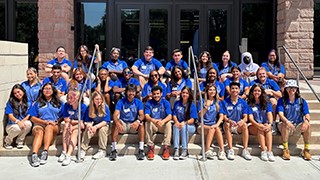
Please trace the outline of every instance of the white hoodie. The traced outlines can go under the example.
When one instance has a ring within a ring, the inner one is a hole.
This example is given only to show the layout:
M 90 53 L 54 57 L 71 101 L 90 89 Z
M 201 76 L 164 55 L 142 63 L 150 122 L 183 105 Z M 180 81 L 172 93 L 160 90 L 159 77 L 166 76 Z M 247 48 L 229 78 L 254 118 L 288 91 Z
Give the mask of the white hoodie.
M 242 53 L 241 58 L 241 65 L 240 63 L 239 67 L 241 71 L 241 73 L 244 79 L 248 82 L 249 82 L 256 78 L 256 76 L 249 77 L 245 77 L 243 74 L 243 72 L 251 72 L 249 73 L 256 72 L 258 70 L 259 66 L 259 65 L 253 62 L 253 59 L 251 53 L 247 52 L 243 52 L 245 53 Z M 249 64 L 245 64 L 243 61 L 244 57 L 246 57 L 247 55 L 250 59 L 250 63 Z

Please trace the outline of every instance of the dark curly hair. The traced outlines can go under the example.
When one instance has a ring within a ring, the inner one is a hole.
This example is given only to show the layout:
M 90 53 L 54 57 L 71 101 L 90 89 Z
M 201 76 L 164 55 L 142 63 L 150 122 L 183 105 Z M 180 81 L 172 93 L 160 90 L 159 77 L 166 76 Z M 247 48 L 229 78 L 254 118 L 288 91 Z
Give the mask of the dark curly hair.
M 263 109 L 261 110 L 266 110 L 267 108 L 268 99 L 267 101 L 267 95 L 264 88 L 261 84 L 257 83 L 253 85 L 250 89 L 248 97 L 248 104 L 250 107 L 254 107 L 256 103 L 253 93 L 255 88 L 258 87 L 260 88 L 261 92 L 261 94 L 259 98 L 261 108 Z

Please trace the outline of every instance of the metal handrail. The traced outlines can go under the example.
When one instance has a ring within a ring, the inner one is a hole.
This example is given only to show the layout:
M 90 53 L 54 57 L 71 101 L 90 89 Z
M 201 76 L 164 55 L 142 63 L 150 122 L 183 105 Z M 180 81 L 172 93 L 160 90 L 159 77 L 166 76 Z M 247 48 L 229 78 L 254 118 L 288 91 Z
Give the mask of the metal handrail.
M 78 145 L 77 158 L 77 162 L 81 162 L 81 156 L 80 158 L 81 150 L 81 122 L 80 124 L 81 116 L 81 105 L 83 96 L 85 92 L 86 88 L 85 88 L 88 82 L 89 79 L 90 81 L 90 92 L 91 90 L 91 71 L 94 60 L 94 58 L 96 54 L 96 49 L 95 47 L 92 57 L 88 71 L 85 82 L 83 86 L 83 88 L 81 92 L 78 104 L 78 121 L 79 119 L 78 126 Z
M 200 160 L 206 161 L 205 150 L 204 128 L 203 111 L 203 103 L 202 98 L 199 81 L 198 80 L 198 72 L 197 72 L 195 60 L 192 46 L 190 46 L 189 49 L 188 57 L 189 67 L 190 65 L 190 61 L 192 60 L 194 71 L 194 100 L 196 103 L 196 92 L 198 91 L 201 110 L 201 118 L 200 116 L 201 122 L 201 139 L 202 145 L 201 143 L 202 149 L 202 158 Z M 191 71 L 191 68 L 190 69 Z
M 297 64 L 293 59 L 292 57 L 285 46 L 283 46 L 285 45 L 281 46 L 278 48 L 283 48 L 283 49 L 288 56 L 291 61 L 294 65 L 297 70 L 298 70 L 300 74 L 303 78 L 311 90 L 312 92 L 320 103 L 320 99 L 319 97 L 309 82 L 306 77 Z M 297 79 L 297 83 L 298 81 L 300 79 Z M 281 52 L 279 51 L 278 51 L 279 53 Z M 279 56 L 278 56 L 279 58 L 281 57 Z M 298 76 L 299 78 L 299 73 Z

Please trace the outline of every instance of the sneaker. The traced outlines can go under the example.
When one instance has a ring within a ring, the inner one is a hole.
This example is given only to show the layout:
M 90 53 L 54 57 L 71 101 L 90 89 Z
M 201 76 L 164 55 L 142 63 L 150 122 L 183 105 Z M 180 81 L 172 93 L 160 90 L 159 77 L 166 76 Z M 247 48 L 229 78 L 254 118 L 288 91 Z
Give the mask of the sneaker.
M 305 160 L 310 161 L 311 159 L 311 155 L 309 149 L 305 149 L 301 152 L 303 153 L 301 154 L 304 159 Z
M 58 162 L 63 162 L 64 161 L 66 157 L 66 153 L 64 152 L 62 152 L 58 159 Z
M 22 149 L 24 147 L 23 142 L 19 142 L 18 144 L 17 142 L 17 149 Z
M 86 154 L 86 151 L 82 149 L 80 151 L 80 159 L 84 159 Z
M 169 148 L 166 146 L 164 148 L 163 155 L 162 156 L 163 160 L 169 160 L 170 154 Z
M 268 161 L 268 156 L 267 151 L 261 151 L 261 160 L 266 161 Z
M 100 149 L 99 149 L 97 153 L 95 155 L 94 154 L 92 158 L 95 159 L 99 159 L 103 157 L 105 157 L 106 153 L 104 150 Z
M 179 157 L 180 160 L 186 160 L 184 159 L 188 158 L 188 151 L 185 149 L 183 149 L 181 155 Z
M 109 159 L 111 161 L 115 161 L 117 157 L 117 152 L 118 151 L 115 150 L 111 151 L 111 153 Z
M 144 160 L 145 154 L 144 155 L 144 150 L 139 149 L 137 156 L 137 159 L 140 160 Z
M 67 155 L 66 154 L 65 158 L 62 163 L 62 166 L 68 166 L 71 162 L 71 156 Z
M 213 152 L 211 150 L 207 150 L 209 151 L 205 152 L 205 155 L 207 159 L 209 159 L 214 160 L 214 156 L 215 156 Z
M 284 149 L 283 152 L 283 159 L 286 160 L 290 160 L 290 153 L 289 149 Z
M 275 160 L 275 158 L 272 151 L 268 152 L 267 153 L 268 159 L 269 161 L 274 162 Z
M 13 146 L 10 144 L 6 144 L 5 142 L 4 147 L 5 149 L 9 150 L 13 149 Z
M 243 157 L 247 160 L 252 160 L 252 156 L 251 156 L 249 151 L 247 150 L 249 149 L 243 149 L 242 154 Z
M 229 149 L 228 151 L 227 149 L 227 158 L 230 160 L 234 160 L 235 159 L 234 150 L 233 149 Z
M 173 158 L 174 160 L 178 160 L 179 158 L 179 149 L 175 149 L 175 150 Z
M 33 153 L 35 154 L 32 154 L 31 159 L 31 165 L 34 167 L 38 167 L 40 164 L 40 160 L 37 154 Z
M 46 150 L 41 153 L 40 161 L 40 165 L 43 165 L 47 163 L 48 155 L 48 150 L 47 152 Z
M 218 154 L 218 159 L 221 160 L 225 160 L 226 156 L 226 153 L 223 151 L 219 151 Z
M 147 159 L 149 160 L 153 160 L 154 158 L 154 146 L 148 146 L 148 150 Z

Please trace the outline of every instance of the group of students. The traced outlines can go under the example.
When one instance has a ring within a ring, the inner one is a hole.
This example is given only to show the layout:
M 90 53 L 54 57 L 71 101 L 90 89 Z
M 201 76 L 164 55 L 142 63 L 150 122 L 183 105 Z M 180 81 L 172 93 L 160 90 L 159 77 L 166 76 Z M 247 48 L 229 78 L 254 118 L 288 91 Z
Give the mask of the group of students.
M 5 111 L 8 117 L 4 147 L 8 149 L 12 149 L 16 137 L 16 148 L 23 148 L 24 137 L 32 130 L 34 137 L 32 148 L 31 165 L 35 167 L 47 163 L 48 149 L 55 136 L 62 130 L 62 137 L 63 149 L 58 161 L 67 167 L 71 162 L 71 156 L 77 144 L 78 126 L 79 123 L 82 135 L 80 158 L 84 158 L 92 137 L 97 133 L 99 150 L 92 157 L 98 159 L 106 156 L 108 138 L 111 133 L 111 153 L 109 159 L 113 162 L 117 157 L 116 145 L 119 133 L 138 133 L 139 150 L 137 156 L 137 160 L 143 160 L 145 156 L 144 147 L 147 142 L 147 159 L 152 160 L 154 156 L 153 134 L 157 132 L 164 134 L 162 159 L 168 160 L 170 156 L 169 149 L 172 139 L 174 151 L 173 160 L 186 159 L 188 155 L 188 137 L 195 132 L 201 133 L 201 126 L 200 119 L 203 118 L 203 124 L 205 139 L 205 154 L 208 159 L 214 159 L 215 153 L 210 149 L 215 135 L 219 147 L 218 159 L 234 159 L 235 155 L 232 145 L 232 134 L 241 134 L 243 143 L 242 156 L 248 160 L 252 159 L 248 147 L 249 134 L 257 135 L 261 150 L 261 159 L 265 161 L 275 161 L 272 151 L 272 130 L 276 125 L 280 129 L 284 147 L 283 159 L 290 160 L 290 153 L 288 147 L 288 135 L 303 133 L 305 147 L 302 154 L 306 160 L 310 160 L 311 156 L 309 152 L 310 124 L 310 117 L 307 103 L 300 95 L 296 80 L 284 80 L 285 71 L 277 58 L 274 50 L 270 51 L 267 62 L 261 67 L 254 63 L 251 54 L 247 52 L 242 54 L 240 66 L 230 62 L 230 55 L 228 51 L 224 52 L 221 61 L 217 64 L 213 63 L 209 52 L 205 51 L 199 55 L 200 62 L 198 70 L 202 101 L 194 102 L 191 79 L 187 78 L 193 73 L 182 59 L 182 53 L 179 49 L 172 52 L 173 59 L 164 68 L 160 62 L 153 57 L 153 49 L 149 46 L 145 48 L 144 56 L 133 64 L 132 71 L 124 61 L 120 60 L 120 48 L 112 48 L 110 52 L 110 60 L 104 63 L 99 70 L 97 77 L 89 70 L 90 62 L 98 63 L 101 59 L 98 45 L 95 46 L 97 53 L 97 58 L 90 56 L 87 46 L 81 45 L 78 54 L 73 66 L 65 57 L 65 49 L 61 46 L 56 49 L 57 57 L 47 63 L 46 70 L 52 74 L 41 83 L 37 77 L 37 70 L 31 67 L 27 71 L 27 81 L 13 86 Z M 228 144 L 228 150 L 224 149 L 223 131 Z M 38 153 L 43 143 L 43 150 L 39 158 Z M 274 123 L 278 114 L 280 119 L 279 123 Z M 79 99 L 81 92 L 85 92 L 83 99 Z M 162 81 L 162 76 L 167 78 L 166 82 Z M 68 74 L 71 70 L 72 75 L 70 80 Z M 89 81 L 85 83 L 87 76 Z

